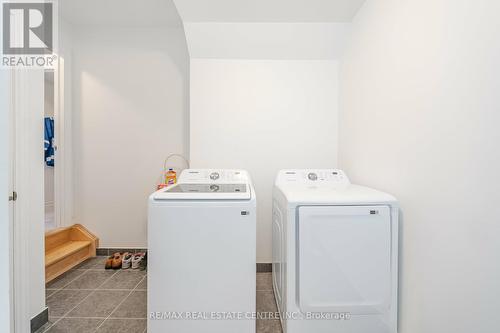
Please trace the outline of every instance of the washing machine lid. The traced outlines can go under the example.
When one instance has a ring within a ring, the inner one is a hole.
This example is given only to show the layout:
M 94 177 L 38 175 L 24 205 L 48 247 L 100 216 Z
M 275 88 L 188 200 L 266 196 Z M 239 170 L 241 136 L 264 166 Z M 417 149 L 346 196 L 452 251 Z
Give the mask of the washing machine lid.
M 290 205 L 355 205 L 386 204 L 394 206 L 398 203 L 392 195 L 377 190 L 362 186 L 352 184 L 347 176 L 342 170 L 336 169 L 287 169 L 279 171 L 275 184 L 276 189 L 282 192 Z
M 357 185 L 349 184 L 344 186 L 320 186 L 316 185 L 302 186 L 277 186 L 282 192 L 286 198 L 289 204 L 298 206 L 303 205 L 357 205 L 386 204 L 392 206 L 397 206 L 397 202 L 396 198 L 389 194 L 370 188 Z
M 209 183 L 205 184 L 199 183 L 181 183 L 159 190 L 153 194 L 153 199 L 156 200 L 251 200 L 251 190 L 249 184 L 241 184 Z

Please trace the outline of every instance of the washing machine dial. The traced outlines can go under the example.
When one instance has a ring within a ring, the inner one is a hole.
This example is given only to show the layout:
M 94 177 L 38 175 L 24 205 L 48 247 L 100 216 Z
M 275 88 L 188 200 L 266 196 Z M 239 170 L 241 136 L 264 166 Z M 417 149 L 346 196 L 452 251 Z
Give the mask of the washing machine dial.
M 214 185 L 210 185 L 210 190 L 213 192 L 218 192 L 220 188 L 218 185 L 212 184 Z
M 308 179 L 314 181 L 316 181 L 318 177 L 316 173 L 309 173 L 308 175 Z
M 220 178 L 220 177 L 219 173 L 215 172 L 214 172 L 210 174 L 210 179 L 212 180 L 216 180 Z

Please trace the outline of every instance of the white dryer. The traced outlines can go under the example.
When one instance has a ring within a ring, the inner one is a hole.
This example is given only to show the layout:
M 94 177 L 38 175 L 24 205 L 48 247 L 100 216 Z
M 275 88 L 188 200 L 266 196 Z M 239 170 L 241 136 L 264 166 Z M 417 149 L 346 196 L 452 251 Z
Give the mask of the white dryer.
M 273 286 L 282 321 L 283 333 L 397 333 L 398 243 L 398 203 L 393 196 L 367 187 L 352 185 L 343 171 L 332 169 L 316 170 L 281 170 L 277 176 L 273 196 Z
M 255 333 L 255 318 L 251 316 L 256 310 L 256 201 L 255 192 L 248 173 L 243 170 L 188 169 L 181 173 L 178 184 L 155 192 L 149 197 L 148 241 L 148 333 L 163 333 L 167 332 L 184 333 L 204 332 L 211 333 Z

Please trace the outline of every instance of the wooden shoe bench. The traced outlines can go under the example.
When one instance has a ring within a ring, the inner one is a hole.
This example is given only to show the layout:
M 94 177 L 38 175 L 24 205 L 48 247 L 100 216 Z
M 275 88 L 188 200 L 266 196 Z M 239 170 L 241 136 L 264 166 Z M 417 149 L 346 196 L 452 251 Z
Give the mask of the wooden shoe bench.
M 69 227 L 59 228 L 45 233 L 45 277 L 47 283 L 89 258 L 96 256 L 96 249 L 99 243 L 99 239 L 79 223 Z

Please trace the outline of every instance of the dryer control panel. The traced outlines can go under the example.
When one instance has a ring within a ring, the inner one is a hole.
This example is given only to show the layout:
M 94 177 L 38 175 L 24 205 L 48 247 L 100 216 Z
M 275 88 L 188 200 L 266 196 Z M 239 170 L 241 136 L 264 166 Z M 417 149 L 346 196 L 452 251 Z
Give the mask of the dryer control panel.
M 250 183 L 250 178 L 247 171 L 243 170 L 225 169 L 187 169 L 183 170 L 179 178 L 179 183 L 190 184 L 208 184 L 212 183 L 223 184 L 246 184 Z
M 351 183 L 348 178 L 342 170 L 336 169 L 288 169 L 279 171 L 279 173 L 276 182 L 279 183 L 286 183 L 293 184 L 291 183 L 302 184 L 315 184 L 322 185 L 320 184 L 339 185 L 347 185 Z

